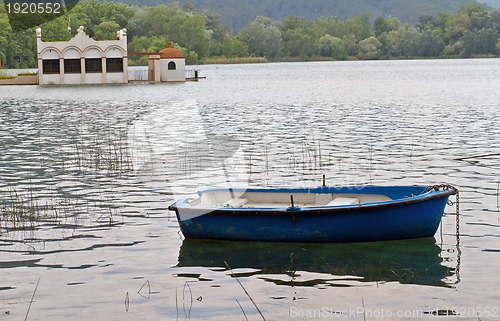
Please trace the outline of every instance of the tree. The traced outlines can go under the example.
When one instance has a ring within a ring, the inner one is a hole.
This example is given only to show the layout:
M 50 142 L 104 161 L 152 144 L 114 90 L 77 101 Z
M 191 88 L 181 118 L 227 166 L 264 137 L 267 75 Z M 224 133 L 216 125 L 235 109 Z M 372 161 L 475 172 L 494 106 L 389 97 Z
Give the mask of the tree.
M 311 21 L 301 17 L 292 16 L 285 19 L 281 25 L 282 33 L 282 51 L 285 56 L 298 57 L 308 57 L 316 54 L 316 47 L 315 40 L 312 33 L 312 28 L 313 24 Z
M 331 57 L 337 60 L 347 60 L 348 57 L 343 40 L 341 39 L 327 34 L 319 39 L 319 43 L 318 48 L 319 54 L 325 57 Z
M 94 36 L 95 40 L 111 40 L 116 39 L 116 33 L 120 28 L 120 26 L 114 21 L 103 21 L 98 25 L 93 28 Z
M 425 29 L 426 27 L 430 27 L 433 29 L 437 27 L 435 18 L 431 15 L 425 14 L 419 17 L 419 21 L 416 25 L 416 29 L 420 30 L 420 31 Z
M 296 29 L 294 30 L 288 30 L 284 33 L 283 38 L 283 51 L 286 56 L 297 57 L 305 57 L 314 55 L 316 52 L 315 48 L 314 41 L 311 35 L 306 33 L 303 29 Z
M 445 47 L 443 51 L 443 56 L 446 57 L 465 57 L 465 52 L 463 48 L 463 41 L 458 41 L 454 43 L 446 46 Z
M 468 15 L 462 13 L 458 15 L 449 17 L 445 23 L 444 34 L 444 38 L 449 42 L 454 42 L 461 38 L 466 30 L 471 29 L 471 21 Z
M 153 27 L 150 19 L 149 18 L 150 13 L 147 7 L 135 7 L 135 12 L 131 19 L 129 19 L 127 27 L 127 33 L 130 38 L 145 36 Z
M 372 36 L 372 37 L 367 38 L 359 42 L 359 52 L 357 57 L 360 59 L 365 59 L 365 60 L 377 58 L 380 54 L 381 53 L 380 49 L 382 45 L 378 39 Z
M 375 21 L 374 25 L 374 29 L 375 35 L 382 45 L 381 49 L 381 53 L 385 55 L 389 55 L 391 51 L 396 42 L 395 43 L 395 39 L 399 39 L 399 34 L 397 31 L 401 26 L 400 20 L 396 18 L 386 19 L 381 16 L 379 16 Z
M 246 40 L 249 48 L 249 51 L 257 56 L 272 58 L 278 57 L 280 54 L 282 41 L 280 29 L 278 28 L 277 24 L 270 19 L 264 16 L 257 16 L 241 33 L 242 38 Z
M 237 57 L 247 57 L 249 54 L 249 52 L 247 44 L 246 44 L 238 38 L 237 38 L 233 41 L 232 45 L 233 55 Z
M 248 46 L 236 37 L 228 35 L 226 35 L 223 40 L 222 45 L 222 50 L 223 54 L 226 58 L 237 57 L 243 57 L 248 56 Z
M 169 31 L 171 35 L 176 31 L 170 30 L 174 26 L 174 30 L 178 30 L 180 26 L 179 25 L 182 21 L 184 14 L 181 10 L 177 3 L 173 4 L 165 5 L 161 4 L 154 7 L 148 8 L 148 13 L 146 17 L 147 22 L 140 22 L 145 24 L 150 23 L 152 28 L 150 30 L 147 35 L 151 36 L 155 35 L 157 36 L 166 35 Z
M 400 20 L 396 18 L 386 19 L 384 17 L 380 16 L 374 21 L 374 27 L 375 37 L 378 37 L 377 38 L 384 33 L 387 33 L 394 30 L 398 30 L 401 25 L 401 24 Z
M 230 58 L 233 57 L 233 51 L 232 42 L 233 42 L 230 36 L 228 35 L 226 35 L 223 40 L 222 43 L 222 53 L 226 58 Z
M 345 30 L 346 34 L 354 34 L 358 42 L 371 36 L 372 30 L 369 20 L 372 14 L 369 13 L 361 13 L 356 16 L 345 21 Z
M 206 23 L 202 16 L 196 15 L 186 17 L 179 27 L 181 31 L 178 37 L 172 37 L 172 40 L 178 42 L 182 46 L 188 49 L 188 50 L 196 52 L 200 58 L 202 58 L 208 55 L 210 38 L 207 36 L 206 27 Z
M 443 41 L 439 37 L 434 35 L 429 26 L 419 35 L 418 46 L 417 44 L 418 50 L 418 55 L 424 57 L 437 57 L 441 55 L 445 46 Z
M 212 39 L 216 40 L 217 42 L 221 42 L 224 37 L 228 33 L 226 28 L 222 25 L 221 20 L 221 16 L 217 14 L 212 14 L 207 10 L 203 10 L 203 11 L 199 13 L 204 19 L 206 23 L 205 24 L 208 31 L 210 32 Z
M 307 30 L 311 28 L 313 23 L 309 20 L 302 17 L 296 16 L 289 16 L 283 21 L 282 25 L 282 29 L 285 33 L 288 30 Z
M 483 4 L 478 3 L 472 3 L 474 4 L 464 5 L 461 8 L 461 13 L 464 13 L 470 16 L 471 14 L 480 12 L 484 12 L 486 11 Z
M 497 52 L 496 46 L 499 38 L 499 34 L 494 30 L 489 28 L 487 29 L 475 30 L 471 31 L 467 30 L 462 38 L 463 42 L 464 54 L 467 58 L 468 57 L 473 54 L 493 54 Z
M 354 35 L 345 35 L 343 38 L 344 43 L 346 51 L 349 56 L 355 57 L 358 55 L 359 51 L 358 44 Z
M 376 38 L 380 41 L 382 45 L 381 50 L 381 54 L 384 55 L 391 55 L 393 50 L 395 46 L 400 40 L 401 39 L 401 35 L 398 28 L 398 30 L 392 30 L 388 32 L 384 32 Z
M 417 55 L 417 48 L 419 40 L 419 33 L 412 27 L 408 25 L 403 25 L 398 31 L 400 34 L 399 40 L 392 48 L 391 55 L 396 56 L 400 56 L 413 57 Z
M 7 55 L 8 47 L 9 49 L 10 40 L 12 33 L 7 14 L 3 5 L 0 5 L 0 67 L 4 66 L 8 66 Z
M 342 38 L 343 36 L 347 34 L 345 29 L 346 29 L 345 23 L 336 17 L 330 17 L 326 18 L 319 18 L 315 23 L 312 31 L 314 35 L 318 39 L 324 35 L 328 34 L 334 37 Z
M 130 6 L 122 3 L 108 2 L 104 0 L 100 7 L 99 6 L 100 17 L 99 17 L 101 21 L 112 21 L 116 22 L 119 26 L 124 27 L 126 26 L 130 18 L 132 18 L 135 12 Z

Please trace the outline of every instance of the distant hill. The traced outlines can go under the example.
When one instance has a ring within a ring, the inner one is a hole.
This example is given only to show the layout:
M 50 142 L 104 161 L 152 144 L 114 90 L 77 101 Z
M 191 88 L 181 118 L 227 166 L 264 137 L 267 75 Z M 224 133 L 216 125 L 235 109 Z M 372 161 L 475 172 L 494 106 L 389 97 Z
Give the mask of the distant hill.
M 313 19 L 323 16 L 336 16 L 342 19 L 346 19 L 355 16 L 361 12 L 371 12 L 374 18 L 381 15 L 387 18 L 398 17 L 402 22 L 415 23 L 422 14 L 434 14 L 438 12 L 457 13 L 462 5 L 477 2 L 473 0 L 188 0 L 114 0 L 125 3 L 151 6 L 163 3 L 178 2 L 182 5 L 189 1 L 196 9 L 207 9 L 212 13 L 219 14 L 222 18 L 222 23 L 228 27 L 238 30 L 247 25 L 258 15 L 265 15 L 273 19 L 281 20 L 292 15 Z M 498 3 L 500 0 L 481 0 L 481 2 Z
M 496 9 L 500 9 L 500 0 L 479 0 L 478 2 L 487 4 L 489 6 Z

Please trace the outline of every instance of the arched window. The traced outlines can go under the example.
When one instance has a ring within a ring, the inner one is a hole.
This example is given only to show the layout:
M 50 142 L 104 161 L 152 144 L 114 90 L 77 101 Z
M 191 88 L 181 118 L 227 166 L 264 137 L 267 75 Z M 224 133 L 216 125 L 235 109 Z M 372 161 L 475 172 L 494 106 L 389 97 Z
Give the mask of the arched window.
M 171 61 L 168 63 L 168 70 L 176 70 L 176 66 L 175 62 Z

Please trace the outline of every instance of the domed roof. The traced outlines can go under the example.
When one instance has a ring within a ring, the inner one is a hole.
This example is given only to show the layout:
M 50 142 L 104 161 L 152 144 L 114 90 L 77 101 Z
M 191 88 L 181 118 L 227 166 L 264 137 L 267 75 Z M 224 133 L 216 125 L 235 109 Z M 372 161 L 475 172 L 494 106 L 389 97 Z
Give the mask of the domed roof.
M 185 58 L 180 51 L 174 48 L 171 48 L 171 43 L 169 42 L 167 42 L 167 48 L 163 49 L 160 52 L 159 50 L 160 58 L 161 59 L 181 58 Z

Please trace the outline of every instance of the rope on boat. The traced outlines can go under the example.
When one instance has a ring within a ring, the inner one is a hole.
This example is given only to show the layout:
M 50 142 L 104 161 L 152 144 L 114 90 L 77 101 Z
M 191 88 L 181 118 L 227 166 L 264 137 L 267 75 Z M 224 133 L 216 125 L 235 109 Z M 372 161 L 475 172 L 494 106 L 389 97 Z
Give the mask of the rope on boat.
M 447 184 L 441 184 L 439 185 L 435 185 L 427 187 L 424 192 L 432 191 L 433 190 L 437 191 L 442 190 L 453 190 L 456 197 L 456 238 L 457 260 L 456 275 L 457 277 L 456 284 L 460 282 L 460 263 L 461 259 L 460 238 L 460 223 L 459 200 L 460 202 L 459 194 L 459 190 L 455 187 L 451 185 Z M 447 203 L 452 206 L 452 201 L 451 203 Z

